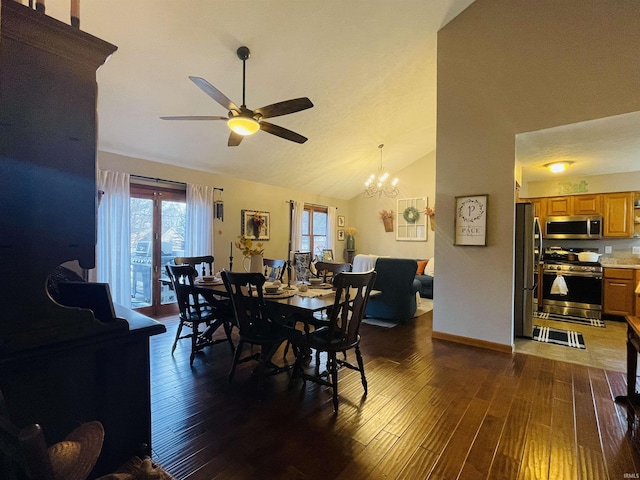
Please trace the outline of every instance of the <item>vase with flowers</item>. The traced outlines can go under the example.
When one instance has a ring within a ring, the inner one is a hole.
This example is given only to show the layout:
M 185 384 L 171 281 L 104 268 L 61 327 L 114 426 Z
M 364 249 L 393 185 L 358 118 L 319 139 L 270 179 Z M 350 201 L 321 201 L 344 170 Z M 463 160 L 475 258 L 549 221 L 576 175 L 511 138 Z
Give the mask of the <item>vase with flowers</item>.
M 384 226 L 385 232 L 393 232 L 394 230 L 393 223 L 394 215 L 394 211 L 392 210 L 386 211 L 388 210 L 382 210 L 379 214 L 381 219 L 382 219 Z
M 265 221 L 264 217 L 260 216 L 258 212 L 255 212 L 251 220 L 253 227 L 255 239 L 259 238 Z
M 346 229 L 345 227 L 346 241 L 346 249 L 349 250 L 355 250 L 355 235 L 357 231 L 356 228 L 352 227 L 347 227 Z
M 245 271 L 259 273 L 263 272 L 263 258 L 264 250 L 262 241 L 254 243 L 252 240 L 241 235 L 235 243 L 236 248 L 240 249 L 244 258 L 243 265 Z M 248 270 L 244 261 L 248 259 L 249 261 L 249 267 Z
M 430 227 L 433 232 L 435 229 L 435 204 L 433 208 L 427 207 L 424 212 L 427 216 L 429 219 Z

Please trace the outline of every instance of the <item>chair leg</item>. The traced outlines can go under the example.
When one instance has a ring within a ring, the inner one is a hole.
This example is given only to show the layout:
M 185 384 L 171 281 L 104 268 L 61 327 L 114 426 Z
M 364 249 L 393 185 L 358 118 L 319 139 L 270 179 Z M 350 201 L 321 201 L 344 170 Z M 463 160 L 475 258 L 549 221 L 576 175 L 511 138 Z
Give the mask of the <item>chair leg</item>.
M 224 322 L 223 327 L 225 331 L 226 336 L 230 346 L 232 354 L 236 353 L 235 352 L 235 347 L 232 340 L 232 330 L 233 326 L 232 324 L 228 322 Z
M 333 398 L 334 412 L 338 413 L 338 370 L 337 365 L 336 352 L 328 352 L 329 358 L 328 362 L 329 366 L 329 372 L 331 376 L 331 380 L 333 392 Z
M 363 361 L 359 345 L 355 346 L 355 350 L 357 361 L 360 371 L 361 375 L 361 379 L 364 390 L 364 395 L 366 396 L 368 392 L 367 380 L 366 380 Z
M 179 340 L 180 336 L 183 326 L 183 321 L 181 320 L 180 319 L 179 324 L 177 329 L 176 336 L 174 342 L 172 346 L 171 352 L 172 356 L 176 348 L 178 340 Z
M 240 358 L 241 352 L 243 346 L 243 342 L 244 341 L 240 340 L 235 350 L 233 361 L 231 369 L 229 373 L 228 380 L 229 383 L 232 383 L 235 372 L 235 369 L 238 362 Z
M 191 345 L 190 366 L 193 366 L 193 362 L 195 357 L 195 355 L 198 350 L 197 344 L 198 340 L 198 326 L 197 322 L 193 321 L 192 324 Z

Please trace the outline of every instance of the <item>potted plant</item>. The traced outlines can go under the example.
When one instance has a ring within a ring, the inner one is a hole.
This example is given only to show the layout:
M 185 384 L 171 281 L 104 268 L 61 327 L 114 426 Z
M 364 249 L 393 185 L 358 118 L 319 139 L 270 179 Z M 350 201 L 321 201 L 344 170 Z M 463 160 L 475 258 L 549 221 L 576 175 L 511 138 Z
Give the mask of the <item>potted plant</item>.
M 345 227 L 346 239 L 346 249 L 349 250 L 355 250 L 355 233 L 357 232 L 356 228 L 352 227 L 347 227 L 346 229 Z
M 395 215 L 393 210 L 382 210 L 379 214 L 381 219 L 382 219 L 384 226 L 385 232 L 393 232 L 394 229 L 393 224 L 394 215 Z

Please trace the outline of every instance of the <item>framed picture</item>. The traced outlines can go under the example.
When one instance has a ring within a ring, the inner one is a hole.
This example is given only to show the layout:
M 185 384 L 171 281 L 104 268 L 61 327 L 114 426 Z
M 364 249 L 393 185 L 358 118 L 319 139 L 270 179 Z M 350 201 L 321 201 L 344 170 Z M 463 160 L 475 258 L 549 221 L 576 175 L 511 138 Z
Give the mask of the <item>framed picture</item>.
M 322 252 L 323 252 L 323 256 L 322 260 L 325 262 L 332 262 L 334 261 L 333 250 L 331 249 L 323 249 Z
M 337 226 L 340 227 L 345 227 L 345 216 L 343 215 L 338 215 L 337 218 Z
M 269 240 L 270 236 L 270 219 L 269 212 L 256 211 L 252 210 L 241 210 L 241 235 L 248 239 L 255 240 Z
M 427 215 L 424 213 L 427 206 L 427 197 L 416 197 L 414 198 L 397 199 L 397 206 L 396 240 L 403 241 L 427 241 Z
M 345 231 L 343 230 L 338 230 L 338 240 L 340 241 L 344 241 L 345 239 Z
M 486 246 L 487 207 L 488 195 L 455 196 L 456 203 L 455 214 L 455 240 L 454 245 L 465 245 Z

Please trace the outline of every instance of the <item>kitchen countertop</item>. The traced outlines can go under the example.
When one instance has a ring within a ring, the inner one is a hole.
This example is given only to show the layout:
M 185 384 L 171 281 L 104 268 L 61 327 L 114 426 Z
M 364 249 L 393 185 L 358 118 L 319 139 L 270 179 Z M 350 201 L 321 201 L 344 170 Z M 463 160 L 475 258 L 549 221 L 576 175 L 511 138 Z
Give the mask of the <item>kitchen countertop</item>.
M 607 268 L 612 268 L 631 269 L 640 269 L 640 264 L 629 264 L 611 263 L 601 262 L 602 267 Z

